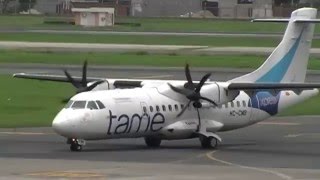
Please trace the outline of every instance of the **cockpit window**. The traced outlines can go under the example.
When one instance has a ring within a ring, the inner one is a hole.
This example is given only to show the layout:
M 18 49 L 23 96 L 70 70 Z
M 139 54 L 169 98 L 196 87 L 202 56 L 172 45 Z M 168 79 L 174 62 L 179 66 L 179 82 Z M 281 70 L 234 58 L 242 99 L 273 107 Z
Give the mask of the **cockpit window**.
M 64 108 L 66 109 L 70 108 L 74 101 L 70 100 L 65 106 Z
M 98 108 L 97 104 L 93 101 L 89 101 L 87 105 L 87 109 L 89 109 L 93 110 L 94 109 L 98 109 Z
M 105 107 L 103 103 L 101 101 L 97 100 L 96 103 L 98 104 L 99 108 L 100 109 L 104 109 Z
M 75 101 L 72 106 L 73 109 L 84 109 L 86 105 L 86 101 Z

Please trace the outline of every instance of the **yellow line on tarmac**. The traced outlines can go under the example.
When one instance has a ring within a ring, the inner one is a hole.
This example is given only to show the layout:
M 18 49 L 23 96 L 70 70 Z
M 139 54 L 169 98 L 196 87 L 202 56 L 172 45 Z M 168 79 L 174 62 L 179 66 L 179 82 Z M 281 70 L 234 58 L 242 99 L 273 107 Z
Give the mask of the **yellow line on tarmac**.
M 274 175 L 281 178 L 281 179 L 288 180 L 292 180 L 293 178 L 285 174 L 272 170 L 260 168 L 247 166 L 242 165 L 226 161 L 219 159 L 212 155 L 218 151 L 213 151 L 206 154 L 207 158 L 208 158 L 213 161 L 214 161 L 231 166 L 239 167 L 239 168 L 252 170 L 257 171 L 258 171 Z
M 47 171 L 49 172 L 43 172 L 29 173 L 25 175 L 30 176 L 47 177 L 56 178 L 100 178 L 105 177 L 105 175 L 93 172 L 87 171 L 51 171 L 53 172 Z

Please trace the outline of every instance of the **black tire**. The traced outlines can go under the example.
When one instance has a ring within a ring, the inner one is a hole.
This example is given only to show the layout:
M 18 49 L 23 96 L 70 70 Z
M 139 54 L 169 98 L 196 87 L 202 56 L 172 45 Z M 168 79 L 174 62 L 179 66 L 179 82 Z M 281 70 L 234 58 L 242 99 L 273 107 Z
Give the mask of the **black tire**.
M 70 146 L 70 150 L 74 152 L 78 152 L 82 151 L 82 146 L 77 144 L 71 144 Z
M 209 148 L 212 149 L 216 149 L 218 145 L 218 140 L 216 138 L 210 137 L 201 136 L 199 137 L 201 144 L 202 148 L 209 149 Z
M 161 143 L 161 139 L 160 138 L 150 137 L 145 137 L 144 140 L 145 138 L 145 142 L 148 147 L 154 148 L 159 147 Z

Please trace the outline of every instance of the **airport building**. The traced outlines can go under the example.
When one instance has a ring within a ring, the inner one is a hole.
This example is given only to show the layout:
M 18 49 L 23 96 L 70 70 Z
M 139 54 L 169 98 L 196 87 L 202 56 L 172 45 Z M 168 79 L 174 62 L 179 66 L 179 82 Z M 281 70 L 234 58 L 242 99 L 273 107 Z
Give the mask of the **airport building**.
M 43 14 L 72 14 L 71 8 L 90 8 L 94 7 L 111 8 L 115 8 L 115 15 L 120 16 L 154 17 L 199 17 L 210 18 L 214 17 L 229 18 L 260 18 L 283 17 L 288 17 L 294 9 L 298 8 L 298 4 L 277 4 L 275 0 L 42 0 L 38 0 L 33 9 Z M 304 5 L 310 6 L 309 0 L 301 0 L 300 2 Z M 19 4 L 16 0 L 15 4 Z

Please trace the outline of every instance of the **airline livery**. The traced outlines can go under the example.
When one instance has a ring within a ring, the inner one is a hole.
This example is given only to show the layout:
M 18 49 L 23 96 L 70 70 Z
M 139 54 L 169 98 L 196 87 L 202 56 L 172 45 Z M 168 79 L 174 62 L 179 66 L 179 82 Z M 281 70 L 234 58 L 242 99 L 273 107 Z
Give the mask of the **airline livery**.
M 210 73 L 204 75 L 200 81 L 193 81 L 188 64 L 185 68 L 186 81 L 164 80 L 109 79 L 93 78 L 86 78 L 87 63 L 83 64 L 83 78 L 73 77 L 65 70 L 65 76 L 20 73 L 13 76 L 22 78 L 66 82 L 71 82 L 77 89 L 77 94 L 71 98 L 64 108 L 60 111 L 53 121 L 52 126 L 57 133 L 67 138 L 71 151 L 81 151 L 86 140 L 97 140 L 119 138 L 134 138 L 143 137 L 149 147 L 159 147 L 162 140 L 169 140 L 195 138 L 199 138 L 203 148 L 216 148 L 221 139 L 216 133 L 223 131 L 228 131 L 249 126 L 275 115 L 288 107 L 301 102 L 318 94 L 319 84 L 305 83 L 308 59 L 314 31 L 314 23 L 320 22 L 316 17 L 318 10 L 311 8 L 302 8 L 293 12 L 290 19 L 259 19 L 253 21 L 272 22 L 288 22 L 288 26 L 281 42 L 261 67 L 249 74 L 224 82 L 209 81 Z

